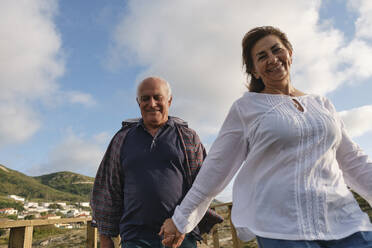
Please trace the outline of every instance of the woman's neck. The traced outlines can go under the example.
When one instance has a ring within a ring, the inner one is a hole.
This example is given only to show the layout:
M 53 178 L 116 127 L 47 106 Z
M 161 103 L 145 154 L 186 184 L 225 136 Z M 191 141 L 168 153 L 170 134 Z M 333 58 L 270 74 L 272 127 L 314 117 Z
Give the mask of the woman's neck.
M 272 94 L 279 94 L 291 96 L 298 96 L 305 95 L 304 93 L 296 89 L 291 85 L 289 84 L 285 85 L 287 86 L 281 87 L 274 87 L 269 85 L 265 85 L 265 87 L 263 91 L 261 91 L 261 93 Z

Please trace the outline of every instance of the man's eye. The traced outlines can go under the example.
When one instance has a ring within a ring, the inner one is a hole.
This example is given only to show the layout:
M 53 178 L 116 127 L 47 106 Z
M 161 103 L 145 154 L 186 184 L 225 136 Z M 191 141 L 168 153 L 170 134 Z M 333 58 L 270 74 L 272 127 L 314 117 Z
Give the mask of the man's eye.
M 144 102 L 149 101 L 150 97 L 151 96 L 141 96 L 140 99 L 141 102 Z
M 153 96 L 154 100 L 159 101 L 160 101 L 164 98 L 163 97 L 162 95 L 155 95 Z
M 145 95 L 143 96 L 141 96 L 140 99 L 141 102 L 146 102 L 150 100 L 152 98 L 156 101 L 162 101 L 164 97 L 161 95 L 155 95 L 151 96 Z

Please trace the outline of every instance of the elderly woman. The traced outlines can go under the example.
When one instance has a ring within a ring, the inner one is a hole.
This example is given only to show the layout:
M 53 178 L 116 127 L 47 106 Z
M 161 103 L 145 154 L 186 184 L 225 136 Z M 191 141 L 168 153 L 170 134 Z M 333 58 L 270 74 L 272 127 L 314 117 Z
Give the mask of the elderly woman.
M 194 184 L 182 202 L 176 209 L 172 218 L 165 221 L 160 232 L 165 237 L 163 241 L 165 245 L 176 247 L 185 234 L 191 231 L 199 221 L 214 197 L 223 190 L 237 172 L 233 190 L 232 221 L 237 230 L 239 238 L 246 241 L 256 237 L 260 248 L 318 247 L 347 248 L 354 247 L 372 247 L 372 225 L 367 214 L 361 211 L 348 186 L 360 194 L 372 205 L 372 162 L 350 138 L 332 103 L 325 97 L 301 92 L 292 85 L 290 75 L 293 49 L 285 34 L 275 27 L 266 26 L 252 29 L 245 36 L 242 43 L 244 65 L 250 78 L 249 91 L 233 104 Z

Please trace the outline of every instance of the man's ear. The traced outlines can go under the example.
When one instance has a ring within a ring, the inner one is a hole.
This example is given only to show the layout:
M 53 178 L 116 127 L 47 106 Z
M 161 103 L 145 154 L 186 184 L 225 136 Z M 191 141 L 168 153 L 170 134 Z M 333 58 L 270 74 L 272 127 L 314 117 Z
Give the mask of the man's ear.
M 138 97 L 136 97 L 136 100 L 138 104 L 139 106 L 140 104 Z
M 172 102 L 172 95 L 168 101 L 168 106 L 170 107 Z

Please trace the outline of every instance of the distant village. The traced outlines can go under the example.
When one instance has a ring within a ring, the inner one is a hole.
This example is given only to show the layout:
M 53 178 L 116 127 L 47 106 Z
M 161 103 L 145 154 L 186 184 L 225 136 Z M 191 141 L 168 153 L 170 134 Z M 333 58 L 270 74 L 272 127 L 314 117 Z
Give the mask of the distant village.
M 25 198 L 15 195 L 9 195 L 8 197 L 14 200 L 23 204 L 24 210 L 21 212 L 16 209 L 12 208 L 6 208 L 0 209 L 0 215 L 7 216 L 17 216 L 16 220 L 39 219 L 54 219 L 67 218 L 90 217 L 91 214 L 89 202 L 79 202 L 73 205 L 69 205 L 65 202 L 36 202 L 26 201 Z M 66 228 L 72 228 L 72 226 L 68 224 L 56 224 L 57 227 Z

